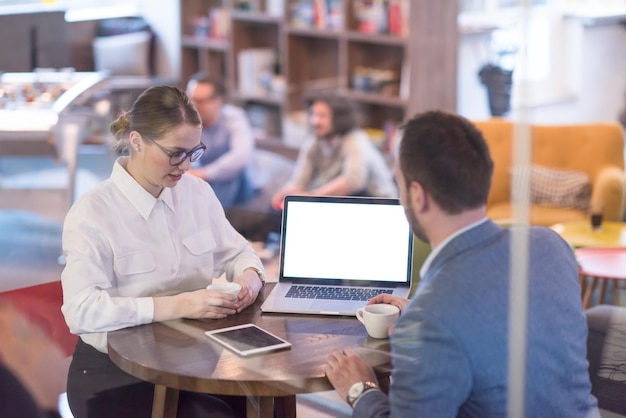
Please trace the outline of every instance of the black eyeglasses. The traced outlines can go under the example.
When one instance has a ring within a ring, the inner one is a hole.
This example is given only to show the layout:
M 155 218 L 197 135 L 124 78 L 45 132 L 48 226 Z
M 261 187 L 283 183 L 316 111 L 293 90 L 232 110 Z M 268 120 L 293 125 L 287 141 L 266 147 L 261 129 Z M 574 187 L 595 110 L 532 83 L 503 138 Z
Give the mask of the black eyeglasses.
M 142 134 L 142 138 L 146 139 L 156 146 L 162 151 L 169 156 L 169 164 L 173 166 L 177 166 L 183 163 L 188 156 L 191 163 L 199 159 L 203 154 L 206 149 L 206 145 L 202 143 L 189 151 L 171 151 L 158 144 L 157 142 L 143 135 Z

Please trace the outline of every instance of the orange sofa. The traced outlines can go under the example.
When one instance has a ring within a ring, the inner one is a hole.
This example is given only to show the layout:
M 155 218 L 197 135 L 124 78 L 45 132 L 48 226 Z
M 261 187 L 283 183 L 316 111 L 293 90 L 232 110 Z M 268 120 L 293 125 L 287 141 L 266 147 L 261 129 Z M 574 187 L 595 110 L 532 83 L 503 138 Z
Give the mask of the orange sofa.
M 602 206 L 604 219 L 610 221 L 621 221 L 623 216 L 624 196 L 624 131 L 620 125 L 608 123 L 572 125 L 530 125 L 531 142 L 531 165 L 570 172 L 585 173 L 588 177 L 591 190 L 590 207 Z M 481 130 L 489 146 L 494 163 L 492 186 L 488 200 L 488 216 L 495 220 L 512 219 L 511 171 L 513 163 L 512 147 L 515 127 L 514 123 L 501 119 L 495 118 L 487 121 L 474 121 L 475 125 Z M 587 219 L 589 215 L 588 210 L 533 203 L 530 208 L 530 224 L 548 226 L 561 222 Z

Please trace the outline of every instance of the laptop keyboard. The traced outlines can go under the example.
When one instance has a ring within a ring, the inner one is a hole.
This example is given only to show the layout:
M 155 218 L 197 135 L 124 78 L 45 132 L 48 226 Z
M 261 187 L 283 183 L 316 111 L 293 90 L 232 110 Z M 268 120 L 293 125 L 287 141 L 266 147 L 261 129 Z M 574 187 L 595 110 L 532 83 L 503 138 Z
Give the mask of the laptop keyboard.
M 320 286 L 308 286 L 292 285 L 286 295 L 287 298 L 327 299 L 336 300 L 343 300 L 366 301 L 379 294 L 384 293 L 391 294 L 393 290 L 385 288 L 360 288 L 342 287 Z

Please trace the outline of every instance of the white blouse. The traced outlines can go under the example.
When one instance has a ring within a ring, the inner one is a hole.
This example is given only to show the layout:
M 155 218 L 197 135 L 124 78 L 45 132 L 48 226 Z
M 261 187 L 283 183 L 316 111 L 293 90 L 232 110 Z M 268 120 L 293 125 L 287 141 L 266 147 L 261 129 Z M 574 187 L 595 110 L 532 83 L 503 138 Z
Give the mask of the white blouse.
M 66 263 L 62 276 L 63 298 L 62 312 L 72 333 L 80 335 L 82 340 L 102 352 L 106 352 L 106 332 L 152 322 L 153 318 L 153 297 L 177 294 L 206 287 L 213 279 L 225 273 L 227 280 L 231 281 L 249 267 L 263 269 L 261 261 L 245 239 L 229 223 L 220 204 L 208 183 L 190 175 L 184 175 L 175 188 L 165 188 L 159 197 L 155 198 L 133 179 L 125 169 L 128 157 L 121 157 L 116 161 L 110 178 L 100 184 L 77 200 L 65 218 L 62 240 Z

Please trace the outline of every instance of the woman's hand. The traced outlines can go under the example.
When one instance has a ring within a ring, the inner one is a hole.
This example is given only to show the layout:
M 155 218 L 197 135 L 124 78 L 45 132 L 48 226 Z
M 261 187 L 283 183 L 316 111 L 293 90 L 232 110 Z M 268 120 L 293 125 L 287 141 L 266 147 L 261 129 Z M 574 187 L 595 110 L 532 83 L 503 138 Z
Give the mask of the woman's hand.
M 233 281 L 242 287 L 238 295 L 232 295 L 214 290 L 202 289 L 171 296 L 153 297 L 154 305 L 153 321 L 157 322 L 181 318 L 200 319 L 198 318 L 218 319 L 240 312 L 255 301 L 262 286 L 260 279 L 256 271 L 249 269 Z
M 203 289 L 194 291 L 181 293 L 177 295 L 171 296 L 154 297 L 154 312 L 153 321 L 157 322 L 182 318 L 190 318 L 194 319 L 205 318 L 219 319 L 237 313 L 238 305 L 237 296 L 231 295 L 213 290 Z
M 242 275 L 234 279 L 233 282 L 240 284 L 242 288 L 237 298 L 237 312 L 240 312 L 247 307 L 254 303 L 263 285 L 257 273 L 254 269 L 246 269 Z

